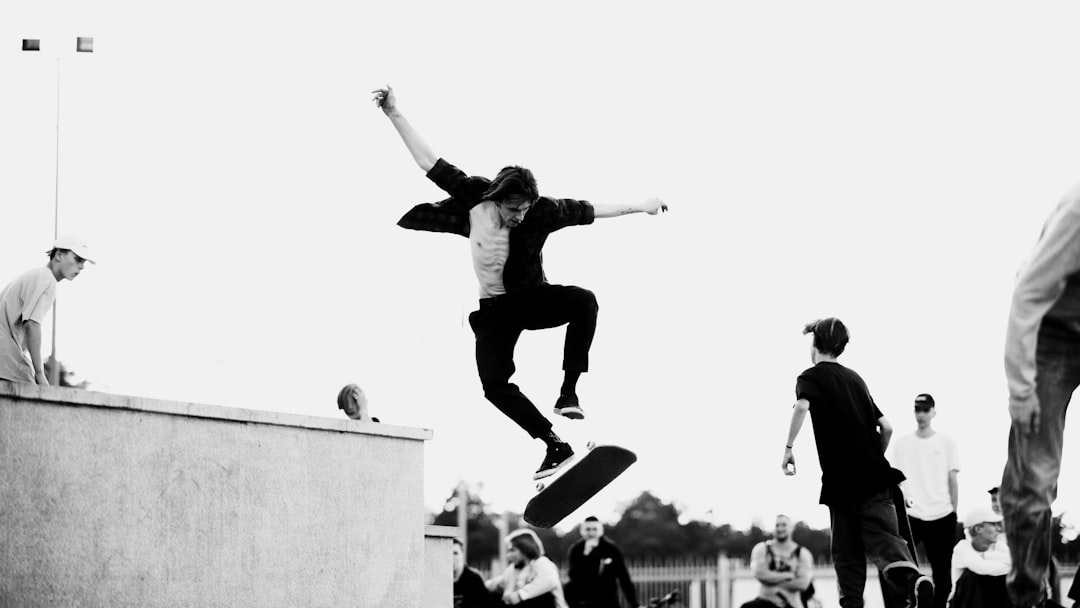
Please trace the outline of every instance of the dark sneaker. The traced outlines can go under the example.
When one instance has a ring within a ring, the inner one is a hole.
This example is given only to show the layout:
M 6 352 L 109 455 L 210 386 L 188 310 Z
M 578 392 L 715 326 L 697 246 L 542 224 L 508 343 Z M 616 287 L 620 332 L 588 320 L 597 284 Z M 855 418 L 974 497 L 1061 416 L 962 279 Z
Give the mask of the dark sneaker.
M 534 475 L 534 480 L 538 480 L 550 476 L 567 464 L 573 455 L 573 451 L 569 444 L 565 443 L 558 443 L 548 447 L 546 455 L 540 467 Z
M 569 419 L 579 420 L 584 418 L 584 413 L 579 403 L 576 395 L 560 395 L 557 401 L 554 409 L 554 413 L 565 417 Z
M 928 608 L 933 606 L 934 587 L 932 579 L 928 576 L 922 575 L 915 579 L 911 593 L 911 597 L 908 604 L 909 608 Z

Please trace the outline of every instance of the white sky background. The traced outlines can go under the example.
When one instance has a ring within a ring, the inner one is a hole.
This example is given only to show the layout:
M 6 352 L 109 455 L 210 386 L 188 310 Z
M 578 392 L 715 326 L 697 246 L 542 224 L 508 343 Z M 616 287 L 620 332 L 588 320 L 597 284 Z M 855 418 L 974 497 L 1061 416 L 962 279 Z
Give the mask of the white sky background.
M 172 5 L 119 1 L 34 3 L 0 9 L 0 199 L 3 203 L 0 281 L 41 263 L 52 238 L 57 55 L 61 64 L 60 230 L 88 235 L 102 262 L 59 290 L 59 358 L 102 391 L 334 417 L 339 387 L 359 382 L 383 422 L 435 429 L 426 449 L 426 503 L 435 511 L 459 479 L 484 484 L 482 495 L 498 507 L 522 511 L 544 450 L 482 398 L 466 316 L 476 304 L 465 238 L 401 230 L 394 223 L 412 204 L 444 198 L 415 165 L 368 91 L 391 82 L 403 111 L 436 151 L 468 172 L 492 177 L 506 163 L 531 167 L 546 195 L 618 203 L 659 195 L 672 206 L 670 214 L 611 219 L 554 234 L 544 252 L 549 279 L 595 290 L 602 307 L 590 371 L 579 384 L 588 421 L 556 421 L 556 430 L 580 446 L 590 439 L 634 448 L 641 460 L 583 510 L 607 517 L 646 488 L 683 506 L 689 515 L 744 527 L 782 511 L 820 528 L 827 525 L 810 425 L 795 445 L 800 474 L 786 479 L 779 468 L 797 374 L 811 364 L 801 326 L 815 317 L 838 315 L 854 333 L 843 362 L 860 372 L 899 435 L 913 432 L 912 398 L 930 391 L 940 404 L 936 428 L 957 438 L 961 452 L 961 513 L 986 502 L 985 490 L 1000 480 L 1009 428 L 1001 350 L 1012 280 L 1059 196 L 1080 178 L 1080 54 L 1076 4 L 791 2 L 714 3 L 402 2 L 375 5 L 317 0 L 291 5 L 200 0 Z M 526 333 L 519 344 L 516 381 L 549 415 L 561 378 L 561 330 Z M 1067 448 L 1058 510 L 1075 509 L 1080 500 L 1075 452 Z M 73 52 L 77 35 L 95 36 L 92 56 Z M 41 38 L 41 54 L 19 52 L 23 37 Z

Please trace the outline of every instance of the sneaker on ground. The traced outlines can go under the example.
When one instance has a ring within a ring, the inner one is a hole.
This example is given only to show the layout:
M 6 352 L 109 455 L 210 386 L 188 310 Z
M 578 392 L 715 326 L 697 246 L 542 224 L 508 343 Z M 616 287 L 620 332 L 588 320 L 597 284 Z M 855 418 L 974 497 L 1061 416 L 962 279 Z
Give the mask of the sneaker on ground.
M 535 481 L 552 475 L 568 463 L 573 455 L 573 451 L 569 444 L 565 443 L 559 443 L 548 447 L 545 458 L 533 477 Z
M 928 576 L 924 575 L 920 575 L 915 580 L 913 585 L 909 607 L 912 608 L 929 608 L 933 605 L 934 587 L 932 579 Z
M 554 408 L 554 413 L 565 417 L 569 419 L 579 420 L 584 418 L 584 413 L 578 401 L 578 398 L 574 395 L 569 396 L 565 395 L 560 395 Z

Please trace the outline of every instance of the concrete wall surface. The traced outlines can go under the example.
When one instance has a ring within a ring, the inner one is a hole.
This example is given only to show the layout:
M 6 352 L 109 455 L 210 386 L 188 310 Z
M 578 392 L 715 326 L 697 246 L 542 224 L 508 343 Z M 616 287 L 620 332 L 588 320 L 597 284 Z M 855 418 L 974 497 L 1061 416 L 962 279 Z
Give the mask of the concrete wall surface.
M 452 591 L 453 583 L 452 560 L 452 539 L 460 534 L 457 527 L 428 525 L 425 529 L 425 546 L 424 595 L 423 606 L 430 608 L 451 608 L 453 604 L 453 596 Z
M 187 606 L 424 607 L 424 573 L 423 441 L 431 438 L 431 431 L 371 423 L 161 401 L 62 388 L 0 382 L 0 606 L 128 607 Z

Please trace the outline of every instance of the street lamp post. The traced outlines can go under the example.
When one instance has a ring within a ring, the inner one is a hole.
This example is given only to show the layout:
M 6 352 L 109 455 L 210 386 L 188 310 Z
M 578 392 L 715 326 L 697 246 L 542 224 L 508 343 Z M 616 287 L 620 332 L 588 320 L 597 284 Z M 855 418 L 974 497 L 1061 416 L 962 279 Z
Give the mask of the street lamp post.
M 58 54 L 56 58 L 56 120 L 54 180 L 54 241 L 58 238 L 59 194 L 60 127 L 61 58 Z M 52 351 L 50 356 L 51 366 L 49 383 L 55 386 L 59 384 L 60 376 L 59 361 L 57 357 L 57 308 L 58 304 L 54 302 L 52 313 Z M 93 53 L 93 37 L 80 36 L 76 38 L 76 53 Z M 22 51 L 27 52 L 40 52 L 41 48 L 40 39 L 24 39 L 22 41 Z

